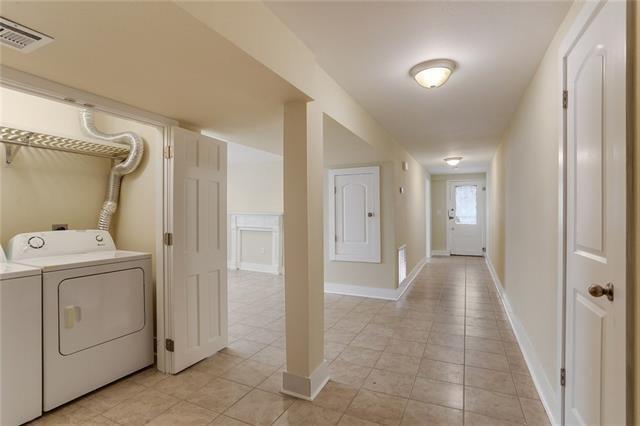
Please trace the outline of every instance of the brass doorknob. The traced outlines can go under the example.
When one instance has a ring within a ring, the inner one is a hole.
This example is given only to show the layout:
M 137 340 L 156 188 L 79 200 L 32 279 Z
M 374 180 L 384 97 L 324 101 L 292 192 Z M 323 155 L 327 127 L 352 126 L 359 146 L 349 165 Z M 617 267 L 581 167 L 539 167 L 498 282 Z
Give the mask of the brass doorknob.
M 609 283 L 604 287 L 598 284 L 593 284 L 588 287 L 589 294 L 593 297 L 598 297 L 607 296 L 609 301 L 614 301 L 614 287 L 612 283 Z

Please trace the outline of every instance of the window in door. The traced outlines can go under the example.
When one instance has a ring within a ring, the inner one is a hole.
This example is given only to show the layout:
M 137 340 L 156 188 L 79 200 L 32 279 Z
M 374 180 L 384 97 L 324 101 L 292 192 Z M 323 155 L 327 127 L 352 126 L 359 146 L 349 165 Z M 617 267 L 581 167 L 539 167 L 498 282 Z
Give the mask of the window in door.
M 456 208 L 455 219 L 455 224 L 472 225 L 476 225 L 478 220 L 477 215 L 477 185 L 461 185 L 455 187 L 455 204 Z

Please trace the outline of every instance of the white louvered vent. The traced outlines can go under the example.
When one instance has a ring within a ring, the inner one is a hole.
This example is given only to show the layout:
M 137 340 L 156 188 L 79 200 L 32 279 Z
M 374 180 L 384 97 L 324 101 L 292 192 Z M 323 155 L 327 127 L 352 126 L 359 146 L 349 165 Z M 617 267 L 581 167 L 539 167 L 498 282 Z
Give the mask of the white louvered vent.
M 7 46 L 24 53 L 28 53 L 53 41 L 53 38 L 7 19 L 0 16 L 0 43 Z
M 407 276 L 407 268 L 406 249 L 406 245 L 402 245 L 398 250 L 398 285 L 402 286 Z

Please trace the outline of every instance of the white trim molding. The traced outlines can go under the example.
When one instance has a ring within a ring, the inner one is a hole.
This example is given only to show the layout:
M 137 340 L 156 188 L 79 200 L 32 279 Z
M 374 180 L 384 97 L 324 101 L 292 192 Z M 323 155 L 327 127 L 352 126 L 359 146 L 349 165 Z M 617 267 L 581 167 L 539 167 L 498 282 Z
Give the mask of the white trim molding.
M 283 225 L 282 214 L 278 213 L 247 213 L 233 212 L 229 214 L 228 223 L 229 240 L 228 265 L 229 269 L 234 269 L 275 274 L 283 274 L 283 236 L 282 229 Z M 271 248 L 272 258 L 270 264 L 247 262 L 242 259 L 242 232 L 265 232 L 271 234 Z
M 547 414 L 552 424 L 557 425 L 561 424 L 561 414 L 560 399 L 554 390 L 554 387 L 545 373 L 542 364 L 535 353 L 535 349 L 527 334 L 525 329 L 512 309 L 506 293 L 489 257 L 485 255 L 485 261 L 492 277 L 495 286 L 519 345 L 539 396 Z
M 281 392 L 285 394 L 309 401 L 313 401 L 330 379 L 328 364 L 325 359 L 316 369 L 311 375 L 310 377 L 303 377 L 284 371 Z
M 348 284 L 325 282 L 324 293 L 363 297 L 378 299 L 395 301 L 399 300 L 402 296 L 410 287 L 417 276 L 426 264 L 426 258 L 421 259 L 400 285 L 396 289 L 388 288 L 381 288 L 362 285 Z

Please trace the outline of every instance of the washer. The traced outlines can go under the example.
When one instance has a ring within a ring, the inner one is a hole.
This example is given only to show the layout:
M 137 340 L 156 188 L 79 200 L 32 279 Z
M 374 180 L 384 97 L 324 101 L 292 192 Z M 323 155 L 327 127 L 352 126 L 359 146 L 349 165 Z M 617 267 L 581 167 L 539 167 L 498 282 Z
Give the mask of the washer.
M 11 261 L 42 269 L 43 397 L 44 412 L 50 410 L 131 373 L 153 364 L 151 254 L 117 250 L 109 232 L 96 230 L 80 231 L 59 231 L 19 234 L 10 240 L 7 253 Z
M 42 372 L 41 271 L 37 268 L 6 262 L 2 248 L 0 246 L 0 425 L 10 426 L 22 424 L 42 415 Z

